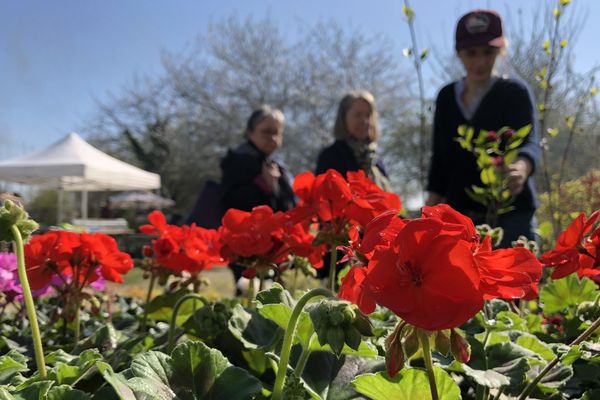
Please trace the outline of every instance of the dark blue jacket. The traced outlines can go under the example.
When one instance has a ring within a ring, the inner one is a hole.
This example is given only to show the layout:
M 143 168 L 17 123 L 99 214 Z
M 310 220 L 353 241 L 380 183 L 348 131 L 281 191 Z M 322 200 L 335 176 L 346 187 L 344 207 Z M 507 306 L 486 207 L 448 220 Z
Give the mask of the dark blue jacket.
M 476 133 L 483 129 L 496 131 L 506 126 L 516 130 L 528 124 L 532 124 L 532 130 L 519 149 L 519 154 L 528 158 L 535 171 L 540 154 L 536 113 L 530 92 L 524 84 L 516 80 L 499 78 L 482 99 L 473 117 L 469 121 L 464 117 L 456 100 L 453 83 L 442 88 L 437 97 L 433 131 L 433 151 L 429 173 L 427 189 L 445 197 L 448 204 L 460 212 L 486 212 L 485 206 L 472 200 L 465 191 L 473 185 L 482 186 L 475 156 L 461 147 L 455 139 L 458 135 L 457 130 L 460 125 L 472 126 Z M 513 204 L 515 211 L 532 211 L 537 207 L 537 199 L 533 179 L 529 178 L 523 191 L 518 195 Z
M 317 166 L 315 172 L 317 174 L 323 173 L 330 169 L 334 169 L 345 177 L 345 176 L 348 171 L 359 171 L 361 168 L 351 147 L 344 140 L 336 140 L 333 144 L 322 150 L 319 155 L 317 161 Z M 387 177 L 387 174 L 381 158 L 377 158 L 375 164 L 382 174 Z
M 285 211 L 295 206 L 295 200 L 288 173 L 281 159 L 276 156 L 267 157 L 256 148 L 251 142 L 248 141 L 234 149 L 230 149 L 227 154 L 221 162 L 222 178 L 220 187 L 221 193 L 221 203 L 224 211 L 230 208 L 234 208 L 246 211 L 250 211 L 253 207 L 260 205 L 268 205 L 275 211 Z M 255 178 L 261 174 L 263 164 L 267 159 L 278 164 L 282 175 L 279 181 L 280 190 L 277 194 L 265 192 L 260 186 L 255 183 Z

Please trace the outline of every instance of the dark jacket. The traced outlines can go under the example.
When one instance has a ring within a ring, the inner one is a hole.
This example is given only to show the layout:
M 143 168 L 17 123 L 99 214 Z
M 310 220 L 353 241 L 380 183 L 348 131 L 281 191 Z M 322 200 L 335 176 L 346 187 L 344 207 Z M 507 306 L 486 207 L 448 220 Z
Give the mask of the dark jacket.
M 456 140 L 458 127 L 465 124 L 473 127 L 476 133 L 483 129 L 496 131 L 505 126 L 516 130 L 528 124 L 532 124 L 532 129 L 519 149 L 519 154 L 528 158 L 535 171 L 540 152 L 538 141 L 536 114 L 531 94 L 524 84 L 516 80 L 499 78 L 482 99 L 473 117 L 469 121 L 465 118 L 457 103 L 454 90 L 455 83 L 450 84 L 441 89 L 437 97 L 433 131 L 433 151 L 429 173 L 427 189 L 444 197 L 449 205 L 461 212 L 485 212 L 485 206 L 472 200 L 465 191 L 473 185 L 482 186 L 475 156 L 461 147 Z M 513 205 L 516 211 L 532 211 L 537 207 L 537 199 L 533 179 L 529 178 L 523 191 L 517 196 Z
M 317 161 L 317 166 L 315 172 L 317 174 L 323 173 L 330 169 L 333 169 L 345 176 L 348 171 L 359 171 L 361 168 L 351 147 L 344 140 L 336 140 L 333 144 L 322 150 L 319 155 Z M 375 162 L 375 166 L 380 170 L 383 175 L 387 177 L 387 175 L 381 158 L 376 158 Z
M 282 161 L 276 156 L 267 157 L 256 148 L 249 140 L 248 141 L 234 149 L 230 149 L 227 154 L 221 162 L 222 175 L 221 186 L 221 202 L 225 212 L 228 208 L 234 208 L 246 211 L 250 211 L 253 207 L 260 205 L 268 205 L 275 211 L 285 211 L 295 206 L 295 199 L 288 173 Z M 270 192 L 257 183 L 257 178 L 261 175 L 263 163 L 267 160 L 277 163 L 282 175 L 279 181 L 280 190 L 277 194 Z

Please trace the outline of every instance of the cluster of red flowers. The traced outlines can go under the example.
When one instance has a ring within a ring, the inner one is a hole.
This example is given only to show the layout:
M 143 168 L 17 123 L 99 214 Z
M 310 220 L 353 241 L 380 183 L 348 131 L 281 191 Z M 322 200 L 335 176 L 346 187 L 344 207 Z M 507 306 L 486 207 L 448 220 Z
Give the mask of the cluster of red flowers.
M 123 282 L 122 275 L 126 274 L 133 266 L 133 261 L 128 254 L 120 251 L 114 238 L 101 233 L 88 234 L 63 231 L 52 231 L 39 235 L 34 235 L 25 247 L 25 260 L 28 277 L 32 289 L 37 290 L 45 288 L 52 282 L 60 282 L 65 285 L 75 285 L 79 289 L 102 278 L 114 282 Z
M 302 173 L 294 179 L 294 191 L 300 200 L 300 204 L 291 212 L 291 218 L 297 221 L 310 220 L 325 224 L 332 225 L 332 231 L 339 233 L 347 229 L 347 224 L 354 224 L 363 227 L 375 217 L 384 212 L 390 210 L 401 211 L 401 200 L 396 194 L 384 191 L 366 176 L 363 171 L 347 173 L 347 180 L 335 170 L 328 170 L 326 173 L 316 176 L 309 172 Z
M 600 225 L 592 232 L 593 225 L 598 219 L 600 215 L 600 210 L 596 210 L 589 218 L 586 218 L 585 213 L 581 213 L 559 236 L 554 250 L 547 252 L 542 255 L 541 260 L 545 267 L 555 268 L 552 274 L 552 279 L 559 279 L 575 272 L 581 277 L 590 277 L 596 281 L 600 281 Z
M 193 273 L 207 269 L 215 265 L 221 265 L 226 263 L 220 255 L 221 245 L 219 233 L 215 230 L 205 229 L 194 224 L 181 226 L 167 224 L 165 216 L 159 211 L 154 211 L 147 216 L 150 224 L 141 226 L 140 231 L 149 235 L 157 236 L 157 239 L 152 240 L 153 252 L 159 265 L 179 273 L 186 271 Z
M 367 225 L 361 241 L 356 236 L 352 244 L 353 253 L 360 253 L 361 263 L 354 266 L 344 278 L 340 290 L 340 297 L 356 303 L 366 313 L 372 312 L 377 304 L 387 307 L 409 324 L 431 331 L 454 328 L 465 322 L 482 309 L 484 300 L 496 298 L 512 299 L 535 296 L 542 266 L 530 250 L 523 248 L 492 250 L 490 237 L 486 237 L 481 241 L 471 220 L 445 204 L 433 207 L 423 207 L 421 219 L 401 220 L 392 213 L 385 213 L 374 219 Z

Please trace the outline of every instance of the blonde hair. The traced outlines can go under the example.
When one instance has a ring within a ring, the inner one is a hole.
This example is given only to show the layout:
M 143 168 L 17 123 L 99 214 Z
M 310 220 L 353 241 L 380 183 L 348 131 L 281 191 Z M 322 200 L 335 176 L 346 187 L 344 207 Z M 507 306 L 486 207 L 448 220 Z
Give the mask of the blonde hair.
M 282 111 L 274 107 L 267 105 L 261 105 L 260 107 L 254 110 L 249 118 L 248 118 L 246 126 L 245 134 L 251 132 L 264 120 L 269 117 L 274 119 L 284 126 L 285 119 L 284 115 Z
M 337 115 L 333 130 L 333 135 L 336 140 L 347 140 L 350 136 L 347 129 L 346 122 L 346 116 L 348 111 L 356 100 L 362 100 L 368 103 L 371 109 L 371 123 L 369 131 L 369 141 L 376 142 L 379 136 L 378 125 L 378 118 L 375 105 L 375 98 L 371 93 L 365 90 L 356 90 L 348 93 L 343 97 L 339 104 Z

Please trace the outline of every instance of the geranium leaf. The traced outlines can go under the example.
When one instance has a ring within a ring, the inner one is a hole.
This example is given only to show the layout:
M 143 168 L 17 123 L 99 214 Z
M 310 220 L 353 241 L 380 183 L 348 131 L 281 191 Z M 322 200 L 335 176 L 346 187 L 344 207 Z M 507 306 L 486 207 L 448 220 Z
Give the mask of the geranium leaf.
M 551 315 L 563 311 L 568 308 L 579 304 L 585 301 L 594 301 L 599 292 L 596 285 L 591 279 L 587 278 L 579 279 L 574 273 L 562 279 L 556 280 L 549 284 L 544 286 L 540 291 L 540 299 L 545 315 Z
M 48 393 L 47 400 L 85 400 L 91 398 L 90 394 L 73 388 L 68 385 L 53 386 Z
M 19 387 L 13 390 L 6 390 L 5 392 L 0 388 L 0 400 L 35 400 L 46 399 L 49 391 L 54 382 L 45 380 L 26 384 L 21 388 Z
M 118 347 L 119 340 L 122 334 L 116 330 L 112 324 L 108 323 L 101 327 L 90 336 L 78 343 L 71 353 L 78 354 L 88 349 L 97 349 L 102 353 L 106 353 L 114 350 Z
M 259 292 L 256 296 L 256 301 L 263 305 L 272 304 L 282 304 L 291 308 L 296 304 L 289 292 L 282 287 L 279 283 L 274 283 L 269 289 Z
M 424 370 L 412 368 L 407 368 L 402 370 L 393 378 L 389 378 L 386 373 L 368 374 L 359 376 L 352 382 L 358 392 L 374 400 L 399 400 L 430 399 L 431 395 L 428 378 Z M 434 367 L 434 373 L 436 381 L 439 398 L 441 400 L 457 400 L 461 398 L 460 389 L 447 372 L 438 367 Z
M 148 318 L 155 320 L 166 321 L 170 321 L 174 307 L 178 300 L 192 291 L 186 289 L 182 289 L 171 293 L 168 293 L 158 296 L 149 302 L 147 306 L 148 314 Z M 190 299 L 180 306 L 176 319 L 176 323 L 178 326 L 184 323 L 193 313 L 197 309 L 204 305 L 199 301 Z
M 8 353 L 0 357 L 0 384 L 4 384 L 9 382 L 12 378 L 14 376 L 19 373 L 28 371 L 27 362 L 27 357 L 21 354 L 14 350 L 12 350 Z
M 360 374 L 381 372 L 385 369 L 385 361 L 381 358 L 369 358 L 350 356 L 343 356 L 339 358 L 332 353 L 328 352 L 316 352 L 311 354 L 303 374 L 304 383 L 325 400 L 343 400 L 356 399 L 358 395 L 352 383 L 355 377 Z
M 538 354 L 547 361 L 550 361 L 556 357 L 550 346 L 543 342 L 535 336 L 530 334 L 523 334 L 517 338 L 516 343 L 517 344 Z
M 276 323 L 264 317 L 258 312 L 254 310 L 246 310 L 239 304 L 234 307 L 232 316 L 229 321 L 229 330 L 235 338 L 241 341 L 245 348 L 250 349 L 255 349 L 259 348 L 267 351 L 273 349 L 283 332 Z

